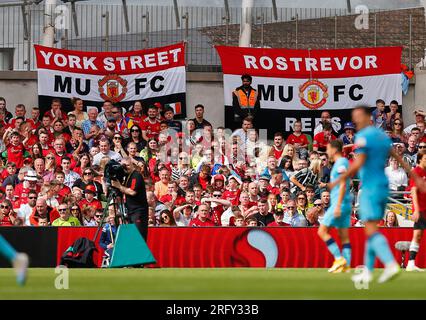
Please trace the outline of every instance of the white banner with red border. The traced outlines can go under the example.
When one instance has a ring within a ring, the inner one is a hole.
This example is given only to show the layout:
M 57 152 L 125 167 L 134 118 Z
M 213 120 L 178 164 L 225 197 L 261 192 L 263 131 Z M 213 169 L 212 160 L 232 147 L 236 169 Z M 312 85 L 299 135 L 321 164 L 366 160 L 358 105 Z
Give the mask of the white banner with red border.
M 88 52 L 59 49 L 35 45 L 38 73 L 38 92 L 40 101 L 45 101 L 51 98 L 61 98 L 64 102 L 74 97 L 80 98 L 88 104 L 93 105 L 101 105 L 105 100 L 109 100 L 116 104 L 127 106 L 138 100 L 146 104 L 157 102 L 170 105 L 177 104 L 184 107 L 186 90 L 185 51 L 184 42 L 170 46 L 133 51 L 121 52 Z
M 388 105 L 391 100 L 397 100 L 401 105 L 402 97 L 400 65 L 402 47 L 385 47 L 346 49 L 316 50 L 275 49 L 263 48 L 248 48 L 217 46 L 216 48 L 221 59 L 224 76 L 224 85 L 225 105 L 232 106 L 232 91 L 237 87 L 241 86 L 241 75 L 247 73 L 253 77 L 252 86 L 259 91 L 261 109 L 294 110 L 336 110 L 352 108 L 360 104 L 366 104 L 374 106 L 377 99 L 382 98 Z

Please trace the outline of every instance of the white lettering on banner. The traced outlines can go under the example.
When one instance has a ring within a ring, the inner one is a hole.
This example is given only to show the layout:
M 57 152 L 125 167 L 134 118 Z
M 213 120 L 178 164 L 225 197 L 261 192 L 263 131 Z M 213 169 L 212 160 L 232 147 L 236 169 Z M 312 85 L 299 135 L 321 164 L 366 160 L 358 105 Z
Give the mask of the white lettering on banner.
M 358 56 L 346 57 L 322 57 L 318 58 L 308 57 L 304 58 L 300 57 L 292 57 L 288 59 L 295 71 L 301 71 L 301 64 L 302 62 L 307 72 L 315 71 L 342 71 L 349 67 L 354 70 L 358 70 L 362 68 L 369 69 L 378 69 L 377 60 L 377 56 L 373 55 L 368 55 L 363 57 Z M 259 69 L 270 70 L 273 68 L 284 71 L 289 69 L 286 57 L 277 57 L 274 59 L 268 56 L 261 56 L 258 60 L 256 56 L 249 55 L 243 55 L 244 62 L 247 69 L 253 69 L 257 70 Z M 350 65 L 347 65 L 348 61 Z
M 321 118 L 317 118 L 305 117 L 301 118 L 289 117 L 285 117 L 284 126 L 284 131 L 290 132 L 294 131 L 294 125 L 297 120 L 300 120 L 302 124 L 302 131 L 305 132 L 311 132 L 314 130 L 321 120 Z M 336 132 L 340 131 L 342 127 L 341 123 L 342 119 L 338 117 L 334 117 L 331 119 L 331 123 L 333 128 Z
M 138 56 L 106 57 L 102 59 L 103 67 L 106 71 L 115 71 L 134 70 L 146 68 L 151 68 L 170 64 L 171 61 L 175 63 L 178 62 L 178 54 L 183 50 L 180 48 L 165 51 L 161 51 Z M 96 57 L 80 56 L 69 54 L 46 52 L 43 48 L 40 52 L 46 66 L 51 66 L 53 64 L 61 68 L 67 68 L 81 70 L 90 70 L 97 71 L 98 69 L 95 64 Z M 271 61 L 265 64 L 265 68 L 269 67 L 272 68 L 273 62 Z
M 361 104 L 365 104 L 374 106 L 378 97 L 384 97 L 387 103 L 393 100 L 402 101 L 401 78 L 401 74 L 386 74 L 373 76 L 338 78 L 306 79 L 302 79 L 267 77 L 253 77 L 253 81 L 252 86 L 258 90 L 261 109 L 294 110 L 292 111 L 305 110 L 337 110 L 354 107 Z M 232 106 L 232 91 L 237 87 L 241 85 L 241 80 L 240 75 L 224 74 L 224 82 L 225 106 Z
M 91 69 L 94 70 L 98 70 L 94 63 L 96 57 L 81 57 L 73 55 L 68 55 L 68 57 L 62 53 L 53 54 L 53 52 L 45 52 L 44 50 L 40 50 L 40 54 L 41 54 L 44 60 L 45 65 L 52 65 L 51 62 L 53 62 L 56 66 L 74 68 L 83 70 L 87 70 Z M 53 55 L 53 61 L 51 60 Z M 83 62 L 83 65 L 80 63 Z

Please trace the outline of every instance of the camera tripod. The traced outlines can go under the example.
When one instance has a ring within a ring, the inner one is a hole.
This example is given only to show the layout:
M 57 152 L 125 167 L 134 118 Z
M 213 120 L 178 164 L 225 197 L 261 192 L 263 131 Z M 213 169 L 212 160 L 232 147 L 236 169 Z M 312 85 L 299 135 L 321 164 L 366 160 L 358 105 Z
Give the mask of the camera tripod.
M 127 210 L 122 200 L 122 194 L 115 188 L 111 187 L 109 190 L 106 205 L 103 211 L 102 217 L 94 237 L 93 240 L 95 242 L 99 233 L 105 222 L 106 217 L 109 215 L 109 207 L 112 205 L 114 209 L 115 219 L 116 225 L 127 223 L 126 219 L 127 215 Z

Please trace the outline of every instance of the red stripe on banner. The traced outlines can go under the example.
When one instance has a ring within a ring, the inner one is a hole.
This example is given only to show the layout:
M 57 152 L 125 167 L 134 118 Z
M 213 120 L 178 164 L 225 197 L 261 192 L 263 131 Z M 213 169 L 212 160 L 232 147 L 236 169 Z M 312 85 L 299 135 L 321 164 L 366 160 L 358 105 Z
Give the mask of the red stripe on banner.
M 85 237 L 92 241 L 97 229 L 98 228 L 84 227 L 58 227 L 57 259 L 57 263 L 59 266 L 62 255 L 74 242 L 76 240 L 81 237 Z M 93 258 L 94 262 L 97 266 L 101 266 L 102 258 L 104 251 L 99 245 L 99 241 L 101 233 L 101 229 L 95 242 L 96 247 L 98 251 L 94 251 Z
M 401 59 L 402 47 L 386 47 L 342 49 L 308 50 L 260 48 L 247 48 L 223 46 L 215 46 L 221 60 L 223 73 L 228 74 L 240 75 L 247 73 L 253 76 L 306 79 L 352 77 L 356 77 L 389 74 L 399 74 L 401 71 L 400 67 Z
M 110 74 L 117 74 L 121 75 L 145 73 L 157 71 L 185 65 L 185 43 L 180 43 L 168 46 L 135 51 L 117 52 L 90 52 L 67 50 L 34 45 L 38 69 L 46 69 L 83 74 L 105 75 Z
M 193 267 L 202 268 L 217 267 L 265 267 L 266 257 L 272 252 L 278 250 L 278 258 L 275 267 L 286 268 L 330 268 L 333 259 L 323 242 L 317 235 L 317 228 L 291 228 L 287 227 L 253 228 L 200 227 L 196 228 L 174 227 L 167 228 L 149 228 L 148 239 L 148 246 L 157 261 L 156 267 L 188 268 Z M 58 232 L 57 259 L 58 264 L 63 253 L 78 237 L 93 238 L 97 228 L 85 227 L 59 227 Z M 352 267 L 363 265 L 365 240 L 363 228 L 351 228 L 349 232 L 352 249 Z M 380 230 L 386 237 L 390 247 L 397 261 L 401 262 L 401 253 L 395 249 L 395 242 L 400 241 L 411 241 L 413 229 L 409 228 L 381 228 Z M 248 241 L 248 234 L 253 230 L 267 233 L 275 240 L 268 247 L 256 248 L 250 245 Z M 423 238 L 416 261 L 417 265 L 422 268 L 426 267 L 426 239 Z M 96 241 L 99 252 L 94 255 L 94 262 L 100 267 L 103 252 Z M 336 234 L 333 230 L 332 235 L 337 240 Z M 382 266 L 377 262 L 375 266 Z

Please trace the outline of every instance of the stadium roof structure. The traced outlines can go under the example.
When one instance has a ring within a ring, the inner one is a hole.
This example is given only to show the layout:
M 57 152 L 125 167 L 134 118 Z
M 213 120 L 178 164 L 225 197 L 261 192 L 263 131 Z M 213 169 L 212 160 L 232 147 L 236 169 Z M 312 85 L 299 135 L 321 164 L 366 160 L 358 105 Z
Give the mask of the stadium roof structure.
M 274 22 L 265 24 L 261 27 L 258 23 L 253 26 L 252 39 L 253 46 L 262 46 L 260 35 L 260 27 L 264 28 L 263 47 L 280 47 L 306 49 L 343 48 L 381 46 L 403 46 L 402 62 L 409 65 L 410 54 L 414 63 L 419 62 L 424 56 L 424 49 L 426 45 L 426 35 L 425 12 L 423 7 L 418 8 L 376 12 L 376 17 L 370 15 L 370 25 L 373 29 L 375 18 L 377 22 L 377 34 L 375 39 L 372 30 L 356 30 L 353 26 L 356 15 L 349 15 L 299 20 L 297 42 L 295 32 L 294 21 Z M 212 45 L 238 45 L 240 24 L 229 24 L 228 29 L 228 40 L 225 39 L 226 31 L 226 25 L 192 28 L 188 29 L 186 36 L 188 40 L 187 53 L 187 63 L 194 72 L 198 68 L 208 71 L 220 71 L 220 61 Z M 111 35 L 109 39 L 109 51 L 130 50 L 136 50 L 147 44 L 143 44 L 144 34 L 128 34 Z M 163 46 L 183 40 L 185 29 L 148 32 L 148 47 L 154 47 Z M 105 45 L 102 37 L 68 40 L 67 49 L 84 50 L 92 48 L 97 51 Z M 407 22 L 410 15 L 412 19 L 412 44 L 410 53 L 409 47 L 408 27 Z M 339 27 L 335 35 L 335 18 Z

